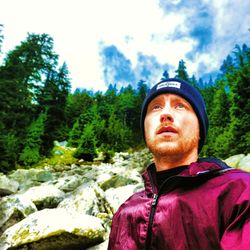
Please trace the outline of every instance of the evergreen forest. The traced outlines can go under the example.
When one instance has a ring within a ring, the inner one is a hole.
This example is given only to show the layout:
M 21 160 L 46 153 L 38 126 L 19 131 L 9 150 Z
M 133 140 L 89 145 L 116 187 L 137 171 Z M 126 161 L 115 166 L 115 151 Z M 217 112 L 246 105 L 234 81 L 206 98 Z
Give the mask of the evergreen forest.
M 24 41 L 7 53 L 0 67 L 0 171 L 5 173 L 20 167 L 28 168 L 43 159 L 50 156 L 54 145 L 54 141 L 67 141 L 67 146 L 76 148 L 74 155 L 75 158 L 91 161 L 101 152 L 105 155 L 105 161 L 109 161 L 115 152 L 138 149 L 145 147 L 140 128 L 140 111 L 142 103 L 152 84 L 142 80 L 137 83 L 133 83 L 118 90 L 115 83 L 111 83 L 106 92 L 95 92 L 85 89 L 77 89 L 72 93 L 71 88 L 71 81 L 69 77 L 69 70 L 66 63 L 59 65 L 59 56 L 54 51 L 53 38 L 46 34 L 37 34 L 29 33 Z M 213 156 L 223 158 L 237 154 L 250 152 L 250 51 L 249 44 L 236 45 L 224 60 L 216 78 L 205 81 L 189 75 L 184 61 L 180 60 L 176 68 L 175 75 L 169 76 L 167 71 L 162 72 L 162 78 L 174 77 L 186 80 L 200 90 L 206 102 L 210 123 L 208 138 L 200 156 Z M 1 31 L 4 26 L 0 26 L 0 53 L 4 38 Z

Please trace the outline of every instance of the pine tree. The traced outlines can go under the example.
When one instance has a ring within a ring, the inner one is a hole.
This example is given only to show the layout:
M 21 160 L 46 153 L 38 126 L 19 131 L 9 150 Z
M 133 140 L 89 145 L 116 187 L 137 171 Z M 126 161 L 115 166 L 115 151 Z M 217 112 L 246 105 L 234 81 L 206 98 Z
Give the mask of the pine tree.
M 5 163 L 9 162 L 9 167 L 14 168 L 19 155 L 24 147 L 25 133 L 36 115 L 37 107 L 36 95 L 40 91 L 41 85 L 41 80 L 48 69 L 52 68 L 54 63 L 57 63 L 57 55 L 51 50 L 53 46 L 53 40 L 47 35 L 43 34 L 41 35 L 29 34 L 25 41 L 21 42 L 21 44 L 8 53 L 3 64 L 0 68 L 0 119 L 3 126 L 4 134 L 9 136 L 2 136 L 6 139 L 13 140 L 13 142 L 9 141 L 5 141 Z M 7 147 L 12 144 L 16 145 L 13 147 Z
M 31 125 L 28 130 L 27 135 L 22 153 L 20 155 L 19 160 L 23 165 L 28 166 L 29 166 L 38 162 L 41 158 L 41 153 L 42 137 L 44 134 L 44 124 L 46 119 L 46 115 L 45 113 L 41 113 L 38 117 Z
M 15 168 L 16 163 L 18 159 L 18 155 L 17 153 L 19 149 L 19 143 L 20 143 L 17 136 L 16 137 L 15 131 L 5 130 L 5 133 L 0 135 L 0 147 L 1 151 L 0 158 L 0 172 L 2 172 L 7 173 Z M 1 132 L 4 131 L 3 129 Z
M 70 89 L 70 83 L 68 77 L 68 71 L 65 63 L 58 71 L 54 69 L 48 72 L 47 77 L 44 84 L 44 88 L 42 89 L 41 93 L 38 98 L 38 102 L 43 112 L 46 112 L 47 118 L 45 124 L 45 132 L 43 138 L 43 154 L 48 155 L 53 146 L 53 142 L 56 140 L 65 140 L 67 136 L 66 110 L 67 97 L 69 93 Z
M 88 110 L 85 113 L 81 114 L 79 118 L 75 124 L 70 134 L 69 146 L 77 147 L 77 150 L 75 154 L 75 158 L 83 158 L 84 160 L 91 161 L 96 156 L 97 152 L 97 148 L 101 147 L 103 143 L 108 143 L 105 134 L 105 121 L 103 120 L 98 112 L 98 108 L 96 104 Z M 89 147 L 87 146 L 89 142 Z
M 123 90 L 118 96 L 116 104 L 115 109 L 117 116 L 118 119 L 120 120 L 124 127 L 134 128 L 135 126 L 135 117 L 136 119 L 135 110 L 135 92 L 130 84 L 125 88 L 123 88 Z
M 70 131 L 68 145 L 73 147 L 77 147 L 79 146 L 83 131 L 87 125 L 92 123 L 93 119 L 97 114 L 96 109 L 92 107 L 80 114 L 80 115 L 74 124 L 72 130 Z
M 169 74 L 167 70 L 164 70 L 164 71 L 162 75 L 161 81 L 165 80 L 169 78 Z
M 249 101 L 250 91 L 250 63 L 248 62 L 242 66 L 239 70 L 235 71 L 233 74 L 227 75 L 228 81 L 230 84 L 230 98 L 232 105 L 230 109 L 230 121 L 231 121 L 230 125 L 229 130 L 232 136 L 232 139 L 230 143 L 230 153 L 232 154 L 245 153 L 249 153 L 250 149 L 250 143 L 249 145 L 250 137 L 250 105 Z
M 209 148 L 206 152 L 207 155 L 212 155 L 218 157 L 224 157 L 228 156 L 229 144 L 229 135 L 228 131 L 229 123 L 229 113 L 230 105 L 227 92 L 226 94 L 225 84 L 223 80 L 217 82 L 216 89 L 213 97 L 213 101 L 211 105 L 212 108 L 209 114 L 209 124 L 210 128 L 209 129 L 208 143 L 208 148 Z M 223 123 L 222 121 L 223 118 Z
M 231 73 L 234 69 L 234 65 L 232 56 L 230 55 L 228 55 L 226 59 L 223 62 L 222 66 L 220 67 L 220 71 L 221 71 L 223 76 L 227 74 L 227 73 Z
M 181 79 L 185 81 L 188 81 L 189 83 L 189 78 L 188 74 L 186 70 L 185 62 L 182 60 L 179 61 L 178 69 L 174 72 L 176 72 L 176 76 L 175 77 L 179 79 Z
M 109 148 L 116 152 L 124 151 L 124 150 L 128 149 L 129 145 L 131 145 L 132 135 L 131 131 L 128 127 L 124 126 L 122 121 L 116 116 L 114 112 L 112 112 L 108 121 L 108 126 L 106 130 Z
M 66 108 L 65 107 L 66 114 L 67 126 L 70 128 L 72 128 L 74 124 L 77 120 L 81 114 L 83 114 L 89 110 L 93 104 L 94 102 L 94 97 L 90 95 L 90 93 L 86 90 L 81 91 L 78 89 L 77 88 L 73 94 L 69 94 L 67 99 Z
M 88 161 L 93 161 L 93 160 L 97 155 L 97 150 L 96 143 L 97 145 L 95 134 L 93 125 L 90 123 L 85 127 L 82 135 L 80 141 L 79 145 L 75 153 L 74 152 L 74 157 Z

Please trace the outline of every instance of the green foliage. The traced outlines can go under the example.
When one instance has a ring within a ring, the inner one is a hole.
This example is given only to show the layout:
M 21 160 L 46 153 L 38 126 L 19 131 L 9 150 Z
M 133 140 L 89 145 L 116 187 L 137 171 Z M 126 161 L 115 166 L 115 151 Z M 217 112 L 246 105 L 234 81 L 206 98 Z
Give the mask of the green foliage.
M 94 128 L 92 124 L 88 124 L 84 129 L 79 145 L 74 155 L 74 157 L 79 158 L 81 158 L 87 161 L 93 161 L 93 160 L 97 155 L 97 151 L 96 144 L 97 144 L 95 135 Z
M 82 121 L 83 116 L 81 115 L 73 125 L 73 127 L 71 131 L 70 131 L 68 143 L 67 145 L 71 147 L 78 147 L 78 144 L 79 146 L 81 136 L 84 126 L 83 127 L 84 123 Z
M 85 90 L 81 91 L 78 89 L 77 88 L 73 94 L 69 94 L 67 99 L 65 111 L 66 115 L 67 125 L 69 128 L 72 128 L 74 124 L 79 118 L 80 116 L 88 111 L 93 104 L 94 102 L 93 98 L 88 91 Z
M 108 121 L 108 126 L 106 130 L 107 136 L 107 140 L 109 147 L 110 148 L 116 152 L 119 152 L 125 150 L 129 147 L 130 143 L 132 140 L 132 131 L 120 120 L 117 117 L 114 113 L 112 113 Z
M 200 89 L 200 91 L 203 97 L 206 104 L 207 113 L 210 115 L 211 111 L 212 113 L 213 108 L 213 104 L 214 96 L 216 89 L 216 87 L 212 85 L 208 85 L 207 87 Z
M 64 169 L 65 165 L 68 166 L 69 166 L 78 162 L 78 159 L 77 159 L 73 156 L 76 150 L 75 148 L 66 147 L 58 145 L 54 145 L 53 149 L 51 151 L 51 156 L 46 158 L 44 157 L 39 160 L 39 161 L 32 165 L 31 166 L 37 169 L 43 168 L 46 166 L 53 166 L 56 171 L 60 171 Z M 19 166 L 17 167 L 21 167 L 23 166 Z
M 230 106 L 228 98 L 228 95 L 226 94 L 225 87 L 223 81 L 218 81 L 217 84 L 213 98 L 212 107 L 211 113 L 209 115 L 210 127 L 212 128 L 210 134 L 210 141 L 211 145 L 214 149 L 213 155 L 223 157 L 227 154 L 228 146 L 228 134 L 229 114 L 229 110 Z M 214 145 L 211 144 L 214 143 Z M 222 121 L 223 118 L 223 123 Z
M 11 131 L 4 134 L 4 133 L 0 135 L 0 147 L 1 151 L 0 158 L 0 172 L 6 172 L 6 173 L 11 170 L 14 169 L 17 161 L 18 155 L 17 156 L 18 148 L 18 139 L 13 131 Z
M 232 135 L 232 141 L 237 142 L 237 148 L 231 148 L 231 152 L 234 153 L 240 151 L 243 153 L 249 153 L 250 148 L 250 144 L 248 143 L 249 139 L 250 123 L 250 104 L 249 100 L 250 92 L 250 61 L 244 64 L 244 60 L 242 66 L 237 70 L 232 73 L 233 74 L 228 75 L 228 80 L 230 88 L 230 99 L 232 104 L 230 108 L 230 115 L 231 123 L 229 128 Z
M 39 161 L 41 157 L 40 152 L 41 154 L 42 137 L 44 134 L 44 125 L 46 118 L 46 114 L 42 113 L 38 116 L 38 118 L 31 125 L 28 130 L 28 131 L 25 142 L 24 148 L 19 158 L 19 162 L 24 165 L 27 166 L 33 165 Z
M 19 158 L 19 162 L 23 165 L 27 166 L 31 166 L 39 161 L 41 156 L 40 157 L 39 148 L 29 148 L 28 146 L 24 148 Z
M 38 101 L 43 110 L 47 114 L 47 118 L 45 122 L 42 150 L 43 154 L 48 155 L 53 147 L 53 142 L 55 139 L 60 140 L 64 140 L 67 136 L 66 107 L 67 99 L 70 89 L 70 83 L 68 77 L 69 72 L 65 63 L 58 71 L 52 69 L 48 74 L 44 84 L 44 87 L 39 96 Z
M 61 68 L 57 69 L 58 63 L 58 56 L 53 51 L 53 39 L 46 34 L 37 35 L 35 34 L 28 34 L 27 38 L 6 55 L 3 65 L 0 66 L 0 119 L 1 129 L 0 148 L 2 149 L 1 170 L 8 171 L 15 168 L 17 163 L 30 164 L 36 161 L 39 157 L 41 148 L 43 154 L 48 153 L 53 145 L 54 136 L 60 139 L 66 136 L 67 132 L 65 110 L 67 96 L 70 90 L 70 84 L 67 76 L 68 72 L 65 63 Z M 47 117 L 44 124 L 44 132 L 39 146 L 30 145 L 32 140 L 31 131 L 33 126 L 32 124 L 40 112 L 46 113 Z
M 212 102 L 208 95 L 204 100 L 209 100 L 208 109 L 210 124 L 210 129 L 208 139 L 203 151 L 204 155 L 213 155 L 219 157 L 225 158 L 231 155 L 242 153 L 248 154 L 250 150 L 249 136 L 250 126 L 249 119 L 250 121 L 250 105 L 249 101 L 250 91 L 250 63 L 249 50 L 244 44 L 242 49 L 237 45 L 234 53 L 234 57 L 228 56 L 224 62 L 222 68 L 223 75 L 220 80 L 217 81 L 213 91 L 214 92 Z
M 74 148 L 58 146 L 54 146 L 52 150 L 52 154 L 51 157 L 40 160 L 36 165 L 42 167 L 47 165 L 54 166 L 59 166 L 70 165 L 75 163 L 79 160 L 74 157 L 75 150 Z

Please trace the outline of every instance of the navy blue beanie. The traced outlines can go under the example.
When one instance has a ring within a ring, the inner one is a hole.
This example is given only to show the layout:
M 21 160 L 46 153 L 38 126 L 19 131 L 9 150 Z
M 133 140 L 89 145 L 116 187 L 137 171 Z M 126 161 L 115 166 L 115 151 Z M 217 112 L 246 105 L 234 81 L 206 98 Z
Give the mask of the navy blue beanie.
M 206 111 L 206 107 L 203 99 L 201 95 L 197 89 L 187 82 L 179 79 L 174 78 L 170 78 L 162 81 L 153 86 L 146 97 L 143 103 L 141 113 L 141 127 L 143 135 L 145 141 L 144 121 L 147 111 L 148 104 L 157 96 L 164 93 L 172 93 L 180 96 L 187 100 L 191 105 L 195 112 L 197 116 L 199 121 L 200 131 L 200 138 L 198 152 L 200 152 L 205 142 L 206 137 L 208 129 L 208 119 Z

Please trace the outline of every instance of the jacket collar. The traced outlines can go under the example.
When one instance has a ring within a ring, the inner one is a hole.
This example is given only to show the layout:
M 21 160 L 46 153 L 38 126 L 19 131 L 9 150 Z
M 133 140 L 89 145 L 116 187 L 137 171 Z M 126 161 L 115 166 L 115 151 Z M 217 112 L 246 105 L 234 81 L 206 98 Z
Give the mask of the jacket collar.
M 217 171 L 231 169 L 228 165 L 222 161 L 218 159 L 214 158 L 202 158 L 195 162 L 194 162 L 189 165 L 187 169 L 183 170 L 178 176 L 183 177 L 190 177 L 191 179 L 194 177 L 199 177 L 203 176 L 204 177 L 208 176 Z M 156 170 L 154 162 L 147 167 L 142 176 L 144 180 L 145 190 L 148 193 L 155 193 L 159 190 L 156 184 L 156 178 L 155 174 Z

